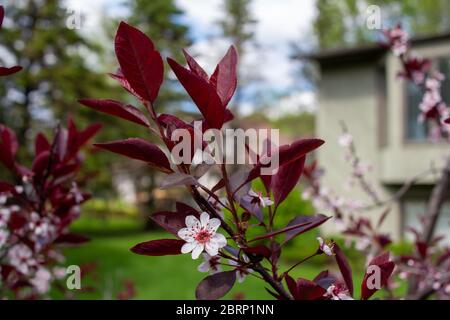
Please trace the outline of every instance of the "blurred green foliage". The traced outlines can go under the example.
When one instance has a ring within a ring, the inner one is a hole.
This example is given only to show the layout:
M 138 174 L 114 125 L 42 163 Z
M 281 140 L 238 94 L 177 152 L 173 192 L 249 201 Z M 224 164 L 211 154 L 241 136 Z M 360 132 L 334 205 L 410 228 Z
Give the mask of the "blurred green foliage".
M 384 27 L 390 27 L 400 22 L 407 30 L 414 35 L 428 35 L 437 33 L 448 32 L 450 28 L 450 2 L 446 0 L 373 0 L 369 1 L 365 0 L 316 0 L 316 6 L 318 14 L 315 19 L 314 27 L 318 43 L 320 49 L 325 49 L 343 47 L 355 45 L 363 43 L 373 42 L 379 35 L 378 30 L 369 30 L 366 23 L 368 16 L 367 8 L 371 5 L 376 5 L 380 7 L 381 21 Z

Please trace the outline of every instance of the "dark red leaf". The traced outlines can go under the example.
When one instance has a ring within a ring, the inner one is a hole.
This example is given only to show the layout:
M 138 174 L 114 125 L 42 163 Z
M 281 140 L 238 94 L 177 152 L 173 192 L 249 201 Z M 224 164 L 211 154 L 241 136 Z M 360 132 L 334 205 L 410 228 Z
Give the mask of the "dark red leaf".
M 330 218 L 320 214 L 315 216 L 300 216 L 294 219 L 284 228 L 271 232 L 248 241 L 251 242 L 268 238 L 271 238 L 282 233 L 286 233 L 286 238 L 284 243 L 285 243 L 294 237 L 307 231 L 318 226 Z
M 11 75 L 18 72 L 22 70 L 22 67 L 20 66 L 14 66 L 12 67 L 0 67 L 0 76 L 6 76 Z
M 17 212 L 13 212 L 10 217 L 8 224 L 9 229 L 14 231 L 23 228 L 28 221 L 27 220 L 23 215 Z
M 32 170 L 35 176 L 35 177 L 39 178 L 42 177 L 49 166 L 50 155 L 50 151 L 45 151 L 41 153 L 34 159 L 32 166 Z
M 117 101 L 109 99 L 102 100 L 98 99 L 82 99 L 78 101 L 84 105 L 97 111 L 115 116 L 136 123 L 145 127 L 149 127 L 150 123 L 146 117 L 140 110 L 135 107 L 131 105 L 127 105 Z
M 40 133 L 36 136 L 35 143 L 35 155 L 37 156 L 41 153 L 45 151 L 50 151 L 51 146 L 48 140 L 45 136 L 44 134 Z
M 0 29 L 3 23 L 5 12 L 4 8 L 1 4 L 0 7 Z
M 191 126 L 182 120 L 177 117 L 173 115 L 167 114 L 162 114 L 158 116 L 158 121 L 164 125 L 164 127 L 173 126 L 178 129 L 179 128 L 191 129 Z
M 266 246 L 264 245 L 256 245 L 258 246 L 250 247 L 245 247 L 241 249 L 245 252 L 245 253 L 258 255 L 268 259 L 270 259 L 270 258 L 272 254 L 271 250 Z
M 16 188 L 12 185 L 6 182 L 0 181 L 0 193 L 10 193 L 14 191 L 15 189 Z
M 134 91 L 143 99 L 153 103 L 157 96 L 163 80 L 163 62 L 159 53 L 155 48 L 152 41 L 143 33 L 137 29 L 121 21 L 115 39 L 115 51 L 123 74 Z
M 109 73 L 110 76 L 117 81 L 118 81 L 121 86 L 130 93 L 141 100 L 145 100 L 137 94 L 131 87 L 129 83 L 126 79 L 122 72 L 119 68 L 116 74 L 112 73 Z
M 181 254 L 181 248 L 184 244 L 186 242 L 182 240 L 172 239 L 162 239 L 158 240 L 154 240 L 140 243 L 136 245 L 132 248 L 130 250 L 134 253 L 141 255 L 156 256 L 175 255 Z
M 178 79 L 192 99 L 199 109 L 206 121 L 210 129 L 211 128 L 220 129 L 224 122 L 224 117 L 225 107 L 223 106 L 221 101 L 213 86 L 208 82 L 193 72 L 185 68 L 172 59 L 168 58 L 168 62 Z
M 152 167 L 166 173 L 172 172 L 169 161 L 163 151 L 160 150 L 157 146 L 142 139 L 138 138 L 130 138 L 128 139 L 105 143 L 95 144 L 95 146 L 109 151 L 123 155 L 130 158 L 143 161 L 148 163 Z
M 88 142 L 91 138 L 97 134 L 102 127 L 102 125 L 100 124 L 92 124 L 82 131 L 78 133 L 77 141 L 78 147 L 79 148 Z
M 87 237 L 83 235 L 72 233 L 64 233 L 66 234 L 61 234 L 55 241 L 55 243 L 61 244 L 72 245 L 76 245 L 84 243 L 89 241 L 90 239 Z
M 425 259 L 427 257 L 428 249 L 428 244 L 426 242 L 422 241 L 416 241 L 415 244 L 416 248 L 420 255 L 422 259 Z
M 351 267 L 348 262 L 343 252 L 337 244 L 334 244 L 334 246 L 333 250 L 335 254 L 335 258 L 348 290 L 349 290 L 350 295 L 353 296 L 353 284 L 352 271 Z
M 390 261 L 389 262 L 390 256 L 389 252 L 386 252 L 375 258 L 370 262 L 361 285 L 361 299 L 366 300 L 370 298 L 375 292 L 386 285 L 393 271 L 395 266 L 394 262 Z M 372 271 L 369 273 L 371 266 L 377 266 L 380 272 L 379 276 L 380 276 L 379 282 L 380 286 L 379 288 L 369 288 L 368 283 L 369 277 L 376 276 L 376 271 Z
M 198 215 L 198 211 L 194 208 L 184 203 L 180 202 L 176 202 L 176 210 L 178 213 L 182 213 L 188 215 L 193 215 L 197 216 Z
M 236 89 L 237 83 L 237 71 L 238 55 L 235 47 L 231 46 L 225 55 L 219 63 L 211 77 L 210 82 L 215 86 L 217 93 L 221 100 L 223 106 L 227 106 L 233 95 Z
M 320 286 L 316 283 L 312 281 L 300 278 L 296 281 L 288 275 L 286 275 L 285 278 L 289 290 L 295 300 L 323 300 L 326 290 Z
M 295 300 L 298 296 L 298 290 L 297 283 L 290 275 L 286 274 L 285 276 L 285 280 L 290 293 L 293 297 Z
M 166 230 L 171 233 L 177 236 L 179 229 L 186 227 L 185 220 L 187 216 L 192 215 L 199 217 L 198 213 L 194 212 L 187 211 L 181 212 L 174 212 L 165 211 L 161 212 L 157 212 L 151 215 L 150 218 L 159 225 Z
M 444 123 L 449 124 L 450 124 L 450 118 L 449 118 L 445 120 Z
M 319 226 L 331 218 L 321 214 L 310 216 L 305 216 L 307 215 L 298 216 L 290 221 L 286 227 L 296 226 L 294 225 L 300 225 L 300 227 L 292 229 L 286 233 L 286 237 L 284 243 L 288 242 L 290 240 L 295 237 L 308 231 Z
M 236 271 L 224 271 L 226 272 L 221 272 L 208 276 L 201 281 L 196 290 L 196 298 L 200 300 L 214 300 L 219 299 L 229 292 L 233 286 L 235 282 L 236 278 Z
M 298 297 L 297 295 L 296 300 L 323 300 L 326 292 L 326 290 L 316 283 L 312 281 L 305 279 L 299 278 L 297 281 L 298 293 Z
M 308 153 L 316 149 L 322 145 L 325 141 L 318 139 L 301 139 L 303 140 L 298 140 L 293 143 L 289 145 L 284 145 L 280 147 L 278 151 L 279 153 L 279 165 L 282 166 L 286 164 L 296 160 L 304 156 Z
M 182 50 L 190 70 L 198 76 L 205 80 L 205 81 L 209 81 L 209 77 L 202 67 L 198 64 L 194 58 L 184 49 Z
M 17 138 L 13 130 L 5 126 L 0 125 L 0 160 L 5 166 L 11 170 L 13 170 L 15 165 L 15 157 L 18 149 L 18 145 Z
M 273 193 L 275 202 L 275 206 L 278 206 L 289 194 L 292 190 L 297 184 L 303 171 L 304 166 L 305 162 L 305 156 L 280 167 L 277 173 L 271 179 L 271 189 Z

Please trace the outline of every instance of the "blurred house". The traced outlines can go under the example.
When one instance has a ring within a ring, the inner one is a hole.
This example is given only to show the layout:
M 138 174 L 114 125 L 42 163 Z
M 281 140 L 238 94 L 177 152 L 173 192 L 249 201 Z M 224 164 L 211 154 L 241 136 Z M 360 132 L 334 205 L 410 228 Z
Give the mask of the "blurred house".
M 318 89 L 318 98 L 319 106 L 317 116 L 316 135 L 327 142 L 318 152 L 319 164 L 328 169 L 323 182 L 346 197 L 361 199 L 363 203 L 370 203 L 368 197 L 356 187 L 346 191 L 343 185 L 349 172 L 349 165 L 343 157 L 344 152 L 337 142 L 338 138 L 343 132 L 339 121 L 344 121 L 353 137 L 360 157 L 373 165 L 373 170 L 368 176 L 382 199 L 389 199 L 406 183 L 413 177 L 433 167 L 443 165 L 443 155 L 448 155 L 450 150 L 448 143 L 433 143 L 427 140 L 426 128 L 417 122 L 419 111 L 418 106 L 421 100 L 422 94 L 415 86 L 398 78 L 397 73 L 402 69 L 399 60 L 389 52 L 378 45 L 322 52 L 308 57 L 316 61 L 320 69 L 320 79 Z M 384 230 L 390 232 L 398 239 L 404 235 L 406 226 L 411 225 L 416 226 L 420 224 L 418 217 L 423 214 L 435 175 L 429 175 L 416 185 L 401 199 L 393 203 L 391 212 L 384 224 Z M 413 39 L 412 44 L 413 50 L 419 55 L 432 59 L 433 67 L 441 71 L 448 79 L 443 83 L 442 92 L 445 101 L 450 105 L 450 33 L 437 36 Z M 447 241 L 450 241 L 450 204 L 447 203 L 438 225 L 438 231 L 447 235 Z M 380 209 L 366 214 L 374 218 L 381 214 Z

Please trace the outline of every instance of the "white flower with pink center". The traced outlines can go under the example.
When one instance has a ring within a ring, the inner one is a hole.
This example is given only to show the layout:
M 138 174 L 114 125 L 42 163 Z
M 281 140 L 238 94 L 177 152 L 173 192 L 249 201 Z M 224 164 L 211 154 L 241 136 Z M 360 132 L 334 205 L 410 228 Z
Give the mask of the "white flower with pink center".
M 203 272 L 208 272 L 208 271 L 212 274 L 216 273 L 221 271 L 220 258 L 219 256 L 215 256 L 211 257 L 209 254 L 205 253 L 203 255 L 204 261 L 197 267 L 198 271 Z
M 49 291 L 50 286 L 51 274 L 47 269 L 43 268 L 39 268 L 35 274 L 34 279 L 33 277 L 30 281 L 31 283 L 41 295 Z
M 275 203 L 268 197 L 264 197 L 261 192 L 258 192 L 258 193 L 252 190 L 249 190 L 248 194 L 250 198 L 250 202 L 258 206 L 262 206 L 264 208 L 267 206 L 273 205 Z
M 349 294 L 348 290 L 343 286 L 339 284 L 336 285 L 332 284 L 329 288 L 328 286 L 327 292 L 324 296 L 331 298 L 333 300 L 353 300 L 353 299 Z
M 31 250 L 27 245 L 19 244 L 14 246 L 9 250 L 8 255 L 9 260 L 10 264 L 14 267 L 20 272 L 26 275 L 30 272 L 30 268 L 34 267 L 36 265 L 36 261 L 33 256 L 33 252 Z
M 226 247 L 227 242 L 226 238 L 221 234 L 217 233 L 217 229 L 219 228 L 221 223 L 219 219 L 209 217 L 208 213 L 204 212 L 200 214 L 200 221 L 194 215 L 190 215 L 185 218 L 186 228 L 183 228 L 178 231 L 178 236 L 186 242 L 181 249 L 182 254 L 192 252 L 192 258 L 197 259 L 204 250 L 212 257 L 217 255 L 220 248 Z
M 329 256 L 333 256 L 334 254 L 334 250 L 333 252 L 334 246 L 334 244 L 332 243 L 328 243 L 321 238 L 322 237 L 317 237 L 317 239 L 319 243 L 320 250 L 324 253 Z

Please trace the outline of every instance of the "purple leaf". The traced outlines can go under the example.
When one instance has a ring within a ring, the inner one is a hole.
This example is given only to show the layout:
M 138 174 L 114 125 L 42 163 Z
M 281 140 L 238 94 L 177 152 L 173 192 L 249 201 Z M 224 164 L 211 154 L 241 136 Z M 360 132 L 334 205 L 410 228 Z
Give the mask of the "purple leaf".
M 374 288 L 370 289 L 368 286 L 369 277 L 374 275 L 374 271 L 369 272 L 372 266 L 377 266 L 380 272 L 379 276 L 381 277 L 380 282 L 380 288 L 384 287 L 387 283 L 393 271 L 395 266 L 394 262 L 389 261 L 390 257 L 389 251 L 376 257 L 370 262 L 361 285 L 361 299 L 366 300 L 370 298 L 379 288 Z
M 75 245 L 84 243 L 89 241 L 90 239 L 87 237 L 83 235 L 72 233 L 64 233 L 66 234 L 61 234 L 55 241 L 55 243 L 62 244 Z
M 224 122 L 224 118 L 225 108 L 215 90 L 214 86 L 207 81 L 190 70 L 185 68 L 172 59 L 168 58 L 168 62 L 180 82 L 199 109 L 210 128 L 220 129 Z
M 207 277 L 203 279 L 197 287 L 196 292 L 196 298 L 200 300 L 214 300 L 219 299 L 229 292 L 233 286 L 235 282 L 236 278 L 236 273 L 233 269 L 233 271 L 228 271 L 216 273 Z
M 169 175 L 165 176 L 161 184 L 160 188 L 163 189 L 168 189 L 176 187 L 184 186 L 189 185 L 194 185 L 198 184 L 197 180 L 192 176 L 184 173 L 176 172 L 175 173 L 167 174 Z
M 14 66 L 12 67 L 0 67 L 0 76 L 6 76 L 11 75 L 18 72 L 22 70 L 22 67 L 20 66 Z
M 235 47 L 231 46 L 225 55 L 222 59 L 218 64 L 214 72 L 211 77 L 210 81 L 216 89 L 217 93 L 221 99 L 222 105 L 226 107 L 231 99 L 236 89 L 237 83 L 237 71 L 238 55 Z
M 132 248 L 130 250 L 134 253 L 141 255 L 155 256 L 174 255 L 181 254 L 181 248 L 186 242 L 182 240 L 172 239 L 161 239 L 159 240 L 154 240 L 140 243 L 136 245 Z
M 152 41 L 143 33 L 137 29 L 121 21 L 115 39 L 115 51 L 123 74 L 132 89 L 137 93 L 139 97 L 153 103 L 157 96 L 163 80 L 163 62 L 159 52 L 155 48 Z
M 123 155 L 130 158 L 146 162 L 152 167 L 163 172 L 168 173 L 172 172 L 169 161 L 164 153 L 157 146 L 142 139 L 138 138 L 128 138 L 130 139 L 116 141 L 112 142 L 106 143 L 95 144 L 95 146 L 109 151 Z
M 103 100 L 99 99 L 82 99 L 78 101 L 84 105 L 97 111 L 115 116 L 136 123 L 145 127 L 149 127 L 150 123 L 146 117 L 140 110 L 135 107 L 131 105 L 126 105 L 120 102 L 113 100 L 107 99 Z
M 349 290 L 350 295 L 353 296 L 353 285 L 352 270 L 343 252 L 337 244 L 334 244 L 334 246 L 333 250 L 335 254 L 335 258 L 348 290 Z
M 286 237 L 284 243 L 288 242 L 290 240 L 295 237 L 308 231 L 319 226 L 331 218 L 321 214 L 310 216 L 302 215 L 304 216 L 298 216 L 292 220 L 288 223 L 287 227 L 295 226 L 296 225 L 300 225 L 300 227 L 292 229 L 286 233 Z
M 280 167 L 277 173 L 272 177 L 271 182 L 271 189 L 273 193 L 275 202 L 275 206 L 278 206 L 289 194 L 298 182 L 303 171 L 304 166 L 305 162 L 305 156 L 300 158 L 285 165 Z

